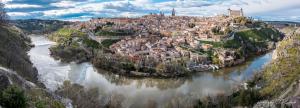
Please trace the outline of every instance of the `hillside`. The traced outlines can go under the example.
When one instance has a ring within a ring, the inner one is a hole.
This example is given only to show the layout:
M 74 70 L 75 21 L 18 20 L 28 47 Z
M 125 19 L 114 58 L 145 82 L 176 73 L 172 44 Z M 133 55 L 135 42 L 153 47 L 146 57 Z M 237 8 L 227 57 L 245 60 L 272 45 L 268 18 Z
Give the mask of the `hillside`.
M 46 108 L 46 107 L 51 108 L 63 108 L 64 106 L 58 100 L 52 97 L 59 97 L 49 92 L 45 89 L 43 84 L 38 81 L 38 73 L 36 69 L 31 62 L 27 53 L 32 46 L 31 44 L 30 38 L 25 35 L 21 30 L 13 26 L 9 25 L 4 25 L 6 26 L 1 25 L 0 28 L 0 107 L 9 108 L 25 108 L 29 107 Z
M 1 37 L 0 44 L 0 65 L 7 68 L 11 69 L 17 72 L 18 72 L 18 74 L 22 76 L 27 80 L 34 82 L 38 82 L 37 74 L 37 70 L 33 67 L 28 55 L 27 54 L 27 50 L 28 52 L 31 47 L 30 42 L 31 42 L 30 38 L 26 37 L 20 30 L 14 27 L 2 26 L 0 26 L 0 39 Z
M 262 74 L 257 82 L 263 85 L 263 87 L 260 91 L 260 92 L 262 96 L 267 98 L 267 99 L 271 100 L 272 103 L 276 105 L 284 103 L 285 106 L 291 105 L 287 103 L 290 102 L 295 101 L 296 97 L 300 96 L 300 88 L 299 84 L 300 74 L 300 70 L 299 66 L 300 60 L 300 28 L 293 33 L 284 38 L 284 40 L 278 43 L 277 47 L 273 55 L 273 60 L 262 72 Z

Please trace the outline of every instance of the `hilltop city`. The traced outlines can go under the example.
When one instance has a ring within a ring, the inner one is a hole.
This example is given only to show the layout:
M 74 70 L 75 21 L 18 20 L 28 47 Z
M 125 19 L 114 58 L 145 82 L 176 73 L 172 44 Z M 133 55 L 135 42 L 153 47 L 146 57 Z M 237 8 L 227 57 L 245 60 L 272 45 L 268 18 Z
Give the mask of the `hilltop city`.
M 159 72 L 160 76 L 178 76 L 173 73 L 171 68 L 179 72 L 178 75 L 181 75 L 190 71 L 202 71 L 215 70 L 224 67 L 229 67 L 243 63 L 251 53 L 259 54 L 268 51 L 274 47 L 276 41 L 280 39 L 280 35 L 278 31 L 264 23 L 263 22 L 254 20 L 253 18 L 244 16 L 243 9 L 237 10 L 228 9 L 227 15 L 219 15 L 212 17 L 202 17 L 180 16 L 176 16 L 176 10 L 173 9 L 170 16 L 166 15 L 162 12 L 158 13 L 151 13 L 148 15 L 136 18 L 94 18 L 88 21 L 83 22 L 79 22 L 68 27 L 82 32 L 87 34 L 90 39 L 96 41 L 100 44 L 106 46 L 105 49 L 110 51 L 110 53 L 103 53 L 105 58 L 99 59 L 95 61 L 107 61 L 107 59 L 111 59 L 112 64 L 116 64 L 116 62 L 126 64 L 125 68 L 123 73 L 131 73 L 138 74 L 138 76 L 151 76 L 150 74 L 155 73 L 155 77 Z M 255 36 L 247 36 L 253 33 L 260 32 L 256 35 L 266 35 L 262 33 L 266 33 L 273 36 L 263 38 Z M 75 38 L 71 43 L 83 44 Z M 120 62 L 120 58 L 125 58 L 128 61 Z M 113 65 L 107 67 L 108 69 L 112 69 Z M 114 70 L 120 72 L 120 69 Z M 103 68 L 107 66 L 99 66 Z M 177 67 L 183 67 L 180 69 Z

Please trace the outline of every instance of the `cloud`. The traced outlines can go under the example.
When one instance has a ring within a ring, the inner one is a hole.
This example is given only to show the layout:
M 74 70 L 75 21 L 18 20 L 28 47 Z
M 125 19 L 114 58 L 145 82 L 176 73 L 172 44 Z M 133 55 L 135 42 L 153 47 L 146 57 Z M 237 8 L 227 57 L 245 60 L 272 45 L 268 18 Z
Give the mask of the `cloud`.
M 121 12 L 119 16 L 124 17 L 138 17 L 144 15 L 145 15 L 145 13 L 141 13 L 131 12 L 122 12 L 122 14 Z
M 56 2 L 54 3 L 50 3 L 50 6 L 58 7 L 62 7 L 66 8 L 70 7 L 74 7 L 79 4 L 83 2 L 76 2 L 67 0 L 63 0 L 63 1 Z
M 5 1 L 10 12 L 27 12 L 33 15 L 28 17 L 38 18 L 42 18 L 71 19 L 77 19 L 83 16 L 104 17 L 135 17 L 147 14 L 151 12 L 153 13 L 161 11 L 165 12 L 167 14 L 171 13 L 172 8 L 176 9 L 177 15 L 194 16 L 213 16 L 219 14 L 226 14 L 228 8 L 237 9 L 243 8 L 246 15 L 251 16 L 260 16 L 266 18 L 273 18 L 273 19 L 277 17 L 283 19 L 282 17 L 285 17 L 285 19 L 296 20 L 295 16 L 300 16 L 300 0 L 245 0 L 5 0 Z M 11 8 L 21 8 L 19 9 L 13 9 Z M 29 8 L 26 10 L 22 9 L 24 8 Z
M 84 11 L 83 10 L 74 8 L 69 8 L 71 9 L 66 9 L 52 10 L 44 11 L 42 12 L 44 16 L 49 17 L 53 17 L 65 15 L 70 14 L 80 13 Z
M 30 16 L 30 14 L 29 13 L 19 12 L 8 12 L 7 14 L 10 16 L 19 17 L 23 17 Z
M 13 0 L 0 0 L 1 2 L 5 4 L 12 1 Z
M 7 4 L 6 3 L 5 8 L 10 9 L 23 8 L 41 8 L 42 6 L 41 5 L 37 5 L 25 4 Z

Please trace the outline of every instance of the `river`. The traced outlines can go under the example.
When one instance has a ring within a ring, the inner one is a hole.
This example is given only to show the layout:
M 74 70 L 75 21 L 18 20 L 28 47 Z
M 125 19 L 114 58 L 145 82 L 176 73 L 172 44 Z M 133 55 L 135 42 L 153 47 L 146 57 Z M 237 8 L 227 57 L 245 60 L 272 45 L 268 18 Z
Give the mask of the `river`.
M 155 103 L 159 107 L 165 107 L 163 103 L 172 102 L 181 102 L 179 104 L 189 104 L 199 99 L 209 95 L 210 96 L 222 93 L 231 93 L 233 88 L 239 85 L 243 81 L 250 78 L 254 73 L 255 71 L 259 70 L 272 59 L 272 52 L 266 54 L 258 57 L 254 58 L 245 64 L 212 72 L 207 72 L 195 73 L 193 76 L 174 79 L 165 79 L 145 78 L 141 79 L 124 77 L 112 74 L 108 72 L 100 70 L 96 70 L 90 63 L 83 63 L 79 64 L 71 63 L 62 63 L 59 61 L 53 59 L 49 54 L 49 47 L 56 43 L 50 41 L 43 36 L 31 36 L 33 44 L 36 46 L 30 50 L 29 54 L 34 66 L 38 69 L 39 75 L 39 80 L 44 83 L 49 90 L 54 91 L 63 84 L 63 82 L 67 80 L 80 85 L 87 89 L 97 88 L 100 92 L 99 97 L 109 94 L 117 94 L 123 96 L 122 106 L 127 107 L 141 107 L 151 101 Z

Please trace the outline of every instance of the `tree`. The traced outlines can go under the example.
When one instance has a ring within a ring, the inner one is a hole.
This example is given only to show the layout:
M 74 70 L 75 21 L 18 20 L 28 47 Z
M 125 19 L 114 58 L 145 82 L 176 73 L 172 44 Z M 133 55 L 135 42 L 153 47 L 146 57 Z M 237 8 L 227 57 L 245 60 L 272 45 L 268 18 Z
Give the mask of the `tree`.
M 224 31 L 224 34 L 229 34 L 231 31 L 229 27 L 226 27 Z
M 221 31 L 221 27 L 217 26 L 215 27 L 214 27 L 210 30 L 215 34 L 222 34 Z
M 195 24 L 194 23 L 190 23 L 189 22 L 188 27 L 193 28 L 195 27 Z
M 6 12 L 5 8 L 5 4 L 4 3 L 0 3 L 0 24 L 6 24 L 7 23 L 9 18 Z

